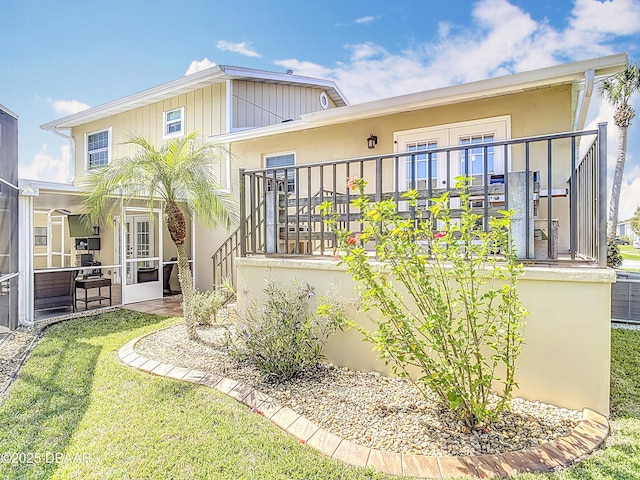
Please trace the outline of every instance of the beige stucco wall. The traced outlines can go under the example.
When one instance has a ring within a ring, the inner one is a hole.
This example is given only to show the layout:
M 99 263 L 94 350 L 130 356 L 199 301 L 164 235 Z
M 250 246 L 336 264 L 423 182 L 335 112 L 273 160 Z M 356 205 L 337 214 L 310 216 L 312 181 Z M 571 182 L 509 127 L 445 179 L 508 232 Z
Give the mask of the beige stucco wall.
M 247 168 L 261 168 L 263 155 L 285 151 L 295 151 L 297 164 L 389 154 L 394 153 L 393 132 L 423 127 L 429 127 L 506 115 L 511 115 L 511 137 L 516 138 L 539 134 L 564 132 L 572 129 L 571 108 L 571 86 L 560 86 L 536 91 L 527 92 L 398 114 L 271 136 L 257 139 L 234 142 L 231 147 L 233 153 L 239 164 Z M 372 132 L 378 137 L 378 143 L 375 150 L 368 150 L 366 139 Z M 560 165 L 556 165 L 558 175 L 564 178 Z M 512 169 L 522 168 L 521 164 L 514 163 Z
M 451 105 L 437 107 L 288 133 L 232 143 L 231 148 L 236 163 L 248 169 L 263 168 L 265 155 L 283 152 L 296 152 L 296 164 L 304 164 L 388 154 L 394 153 L 394 133 L 402 131 L 492 118 L 506 115 L 510 117 L 510 137 L 515 138 L 570 131 L 572 127 L 571 105 L 572 101 L 571 86 L 566 85 Z M 570 141 L 554 143 L 553 151 L 552 188 L 566 188 L 570 172 Z M 565 253 L 568 249 L 567 241 L 569 228 L 568 203 L 567 198 L 553 198 L 553 218 L 559 219 L 560 231 L 560 252 Z M 546 144 L 532 144 L 530 151 L 530 169 L 546 171 L 547 155 Z M 524 170 L 524 146 L 512 146 L 511 154 L 511 171 Z M 383 177 L 383 190 L 392 192 L 394 179 L 392 174 Z M 372 133 L 378 137 L 377 147 L 373 150 L 368 149 L 366 139 Z M 306 197 L 306 172 L 302 172 L 299 187 Z M 540 218 L 547 218 L 546 200 L 542 199 L 540 203 Z M 331 185 L 331 170 L 325 169 L 325 186 Z M 338 182 L 346 182 L 345 175 L 342 171 L 338 173 Z M 547 189 L 546 175 L 542 175 L 541 188 Z M 312 194 L 316 193 L 319 183 L 315 182 L 311 189 Z M 371 163 L 371 171 L 364 174 L 370 179 L 374 178 Z M 237 171 L 232 170 L 233 178 L 237 179 Z M 352 171 L 351 175 L 359 174 Z
M 510 116 L 511 138 L 567 131 L 571 129 L 571 86 L 561 86 L 509 95 L 449 106 L 445 106 L 279 135 L 233 143 L 231 165 L 232 195 L 237 197 L 238 167 L 261 168 L 264 155 L 281 152 L 295 152 L 297 164 L 393 153 L 393 132 L 507 115 Z M 226 98 L 225 84 L 217 84 L 175 98 L 75 128 L 72 132 L 76 139 L 76 179 L 81 180 L 84 170 L 85 134 L 112 126 L 113 159 L 132 153 L 120 144 L 126 133 L 134 132 L 143 135 L 156 144 L 162 141 L 162 112 L 185 105 L 185 130 L 190 131 L 196 129 L 209 134 L 222 133 L 226 121 L 225 102 L 217 103 L 213 100 Z M 212 288 L 212 267 L 211 256 L 230 234 L 223 229 L 198 226 L 196 230 L 195 275 L 196 286 L 201 289 Z M 566 237 L 569 221 L 566 211 L 562 206 L 564 199 L 554 199 L 554 218 L 560 218 L 560 238 Z M 565 184 L 568 177 L 568 166 L 555 162 L 554 167 L 554 183 Z M 365 140 L 371 132 L 379 136 L 376 150 L 368 150 Z M 535 147 L 532 151 L 532 168 L 536 169 L 536 162 L 546 161 L 546 156 Z M 522 169 L 522 157 L 514 148 L 512 170 Z M 568 144 L 554 153 L 559 155 L 569 148 Z M 544 200 L 540 204 L 542 213 L 547 211 Z M 561 253 L 567 246 L 560 245 Z M 104 245 L 111 251 L 113 246 Z M 313 194 L 318 186 L 313 186 Z
M 572 127 L 571 108 L 571 87 L 567 85 L 440 107 L 341 124 L 231 143 L 232 158 L 231 175 L 234 195 L 237 190 L 239 167 L 251 168 L 263 168 L 264 155 L 285 152 L 295 152 L 297 164 L 312 163 L 390 153 L 394 152 L 393 137 L 394 132 L 424 127 L 429 127 L 508 115 L 510 119 L 511 138 L 569 131 Z M 198 227 L 196 231 L 197 253 L 196 284 L 199 289 L 211 288 L 212 280 L 212 265 L 210 257 L 218 247 L 229 235 L 222 230 Z M 553 173 L 554 188 L 566 187 L 566 181 L 569 176 L 570 166 L 568 162 L 569 142 L 554 146 L 553 156 L 567 161 L 555 161 Z M 567 199 L 555 197 L 553 217 L 559 219 L 561 244 L 559 252 L 564 253 L 568 248 L 564 241 L 568 236 L 569 220 Z M 532 170 L 546 165 L 546 145 L 533 145 L 530 152 Z M 524 169 L 524 148 L 513 147 L 512 170 Z M 378 136 L 378 145 L 374 151 L 367 148 L 366 139 L 372 132 Z M 546 218 L 546 200 L 542 199 L 540 203 L 540 218 Z M 306 175 L 302 175 L 299 187 L 301 192 L 307 192 Z M 325 185 L 331 185 L 331 172 L 329 168 L 325 172 Z M 384 188 L 392 189 L 391 178 L 385 178 Z M 313 195 L 320 186 L 316 183 L 311 189 Z M 546 188 L 546 177 L 541 188 Z
M 615 274 L 610 270 L 571 268 L 560 269 L 542 268 L 527 268 L 519 284 L 519 295 L 524 306 L 530 311 L 525 329 L 525 343 L 517 364 L 519 388 L 514 395 L 528 399 L 546 402 L 573 409 L 589 408 L 607 416 L 609 411 L 610 356 L 610 293 Z M 294 278 L 314 286 L 317 291 L 325 291 L 337 282 L 342 298 L 347 300 L 356 298 L 355 286 L 349 274 L 332 260 L 300 260 L 251 257 L 238 259 L 238 306 L 241 313 L 250 300 L 264 300 L 264 280 L 270 270 L 273 278 L 286 285 Z M 331 362 L 359 370 L 389 372 L 388 368 L 378 359 L 370 344 L 362 341 L 358 331 L 350 330 L 346 332 L 339 332 L 331 338 L 326 347 L 327 359 Z M 373 323 L 367 315 L 350 308 L 347 315 L 364 327 L 372 327 Z

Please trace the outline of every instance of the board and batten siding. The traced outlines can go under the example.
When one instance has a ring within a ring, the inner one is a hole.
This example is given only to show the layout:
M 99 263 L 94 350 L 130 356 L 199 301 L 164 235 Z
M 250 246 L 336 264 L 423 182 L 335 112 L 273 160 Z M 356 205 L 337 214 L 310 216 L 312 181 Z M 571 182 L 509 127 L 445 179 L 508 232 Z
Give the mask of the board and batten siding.
M 226 133 L 227 129 L 226 94 L 226 82 L 218 83 L 164 100 L 79 126 L 72 129 L 72 134 L 76 141 L 75 162 L 75 168 L 76 180 L 80 180 L 86 173 L 86 149 L 85 140 L 87 134 L 111 128 L 111 161 L 135 154 L 134 147 L 122 144 L 132 135 L 140 135 L 156 146 L 164 144 L 163 133 L 163 112 L 184 107 L 184 132 L 189 133 L 197 130 L 205 138 L 211 135 Z
M 232 98 L 233 112 L 232 129 L 240 129 L 261 127 L 280 123 L 286 120 L 295 120 L 304 114 L 321 110 L 320 95 L 324 90 L 320 88 L 303 87 L 270 83 L 253 82 L 241 80 L 234 80 L 232 86 Z M 329 98 L 329 108 L 336 108 L 335 103 Z

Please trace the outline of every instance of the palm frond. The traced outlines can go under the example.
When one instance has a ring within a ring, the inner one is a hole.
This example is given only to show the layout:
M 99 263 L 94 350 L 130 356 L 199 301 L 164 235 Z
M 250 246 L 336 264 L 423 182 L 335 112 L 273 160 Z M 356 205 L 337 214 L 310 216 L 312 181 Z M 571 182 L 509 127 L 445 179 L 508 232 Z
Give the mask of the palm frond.
M 195 132 L 183 137 L 174 139 L 157 148 L 143 137 L 134 135 L 129 138 L 123 143 L 137 148 L 135 155 L 117 160 L 89 175 L 83 185 L 85 193 L 85 205 L 94 224 L 100 224 L 111 218 L 118 207 L 120 198 L 126 204 L 133 202 L 143 202 L 151 211 L 156 205 L 156 199 L 184 205 L 189 214 L 197 218 L 207 226 L 219 225 L 228 227 L 237 221 L 237 206 L 232 197 L 221 188 L 211 167 L 223 155 L 228 154 L 224 148 L 200 140 Z
M 614 106 L 628 104 L 630 97 L 636 92 L 640 90 L 640 65 L 636 64 L 630 64 L 624 70 L 602 80 L 599 86 L 599 92 L 601 96 Z

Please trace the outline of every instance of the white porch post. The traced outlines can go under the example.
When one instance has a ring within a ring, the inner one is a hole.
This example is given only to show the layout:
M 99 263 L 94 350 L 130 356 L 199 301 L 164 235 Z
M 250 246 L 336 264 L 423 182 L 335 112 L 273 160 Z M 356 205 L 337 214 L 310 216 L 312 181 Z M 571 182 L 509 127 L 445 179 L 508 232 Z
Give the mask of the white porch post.
M 19 325 L 32 326 L 34 323 L 34 293 L 33 280 L 34 276 L 33 267 L 33 257 L 34 253 L 33 240 L 33 225 L 34 219 L 33 200 L 33 196 L 18 195 L 18 202 L 19 220 L 18 232 L 19 244 L 21 247 L 18 252 L 18 294 L 19 298 L 18 307 L 18 321 Z
M 123 305 L 127 305 L 126 292 L 126 284 L 127 280 L 126 271 L 127 265 L 126 260 L 127 256 L 126 233 L 126 218 L 123 198 L 121 196 L 120 201 L 120 229 L 119 233 L 120 237 L 120 258 L 121 272 L 120 276 L 121 280 L 121 301 Z

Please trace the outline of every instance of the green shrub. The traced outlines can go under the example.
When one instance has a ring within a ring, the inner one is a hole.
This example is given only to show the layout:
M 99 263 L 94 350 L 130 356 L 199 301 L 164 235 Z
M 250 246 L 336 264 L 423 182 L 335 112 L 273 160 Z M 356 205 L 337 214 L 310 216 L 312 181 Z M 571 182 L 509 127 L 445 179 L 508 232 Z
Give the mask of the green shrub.
M 483 230 L 481 217 L 473 213 L 466 187 L 468 180 L 457 179 L 461 206 L 458 212 L 451 211 L 449 195 L 431 200 L 425 210 L 419 204 L 417 191 L 411 191 L 403 196 L 415 213 L 415 219 L 400 215 L 393 199 L 371 204 L 365 192 L 366 181 L 352 178 L 346 186 L 360 192 L 352 202 L 352 210 L 362 215 L 362 231 L 356 234 L 341 227 L 335 208 L 329 201 L 321 205 L 328 227 L 337 234 L 341 261 L 356 280 L 364 310 L 376 308 L 382 314 L 376 317 L 377 332 L 361 331 L 385 361 L 393 363 L 397 373 L 407 376 L 410 369 L 417 367 L 422 373 L 415 383 L 422 392 L 427 386 L 470 427 L 493 420 L 505 407 L 515 385 L 515 362 L 521 347 L 525 312 L 518 299 L 516 284 L 523 267 L 517 262 L 509 235 L 511 213 L 506 211 L 491 219 L 488 231 Z M 372 263 L 364 245 L 373 245 L 380 264 Z M 496 386 L 501 397 L 497 399 L 491 394 Z M 394 285 L 398 282 L 404 286 L 403 293 Z
M 614 268 L 618 268 L 622 266 L 623 259 L 618 245 L 615 240 L 609 240 L 607 246 L 607 266 Z
M 322 348 L 327 338 L 345 323 L 343 307 L 335 301 L 333 296 L 319 295 L 317 310 L 311 312 L 308 304 L 310 299 L 314 294 L 313 288 L 305 284 L 293 282 L 291 288 L 285 288 L 268 277 L 264 291 L 267 300 L 262 306 L 254 303 L 248 308 L 247 317 L 243 321 L 234 340 L 230 342 L 230 354 L 237 359 L 250 361 L 269 381 L 284 381 L 290 379 L 306 368 L 316 365 L 323 357 Z
M 207 326 L 218 322 L 218 313 L 227 301 L 230 293 L 234 293 L 230 282 L 226 281 L 221 285 L 217 285 L 212 291 L 206 291 L 202 292 L 194 289 L 192 300 L 192 313 L 195 319 L 196 325 L 203 325 Z

